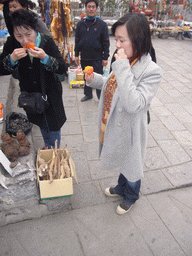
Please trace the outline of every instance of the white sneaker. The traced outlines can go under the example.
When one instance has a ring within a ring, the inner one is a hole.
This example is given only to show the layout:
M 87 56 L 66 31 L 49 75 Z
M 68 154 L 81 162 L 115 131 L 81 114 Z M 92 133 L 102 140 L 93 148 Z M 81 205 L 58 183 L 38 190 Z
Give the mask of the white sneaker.
M 123 202 L 122 204 L 121 202 L 121 204 L 117 206 L 116 212 L 120 215 L 122 215 L 128 212 L 129 212 L 133 205 L 134 204 L 130 205 L 129 205 Z
M 115 187 L 109 187 L 105 189 L 105 195 L 112 197 L 119 196 L 119 195 L 115 193 L 114 188 Z

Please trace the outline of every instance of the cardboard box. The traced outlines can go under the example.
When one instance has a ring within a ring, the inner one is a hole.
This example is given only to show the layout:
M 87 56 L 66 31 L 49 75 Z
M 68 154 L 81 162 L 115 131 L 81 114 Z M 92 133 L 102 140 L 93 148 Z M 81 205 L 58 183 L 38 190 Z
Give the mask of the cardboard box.
M 71 81 L 70 84 L 70 88 L 84 88 L 85 84 L 85 81 Z
M 71 157 L 69 157 L 69 165 L 71 172 L 71 177 L 67 178 L 59 179 L 54 179 L 50 184 L 50 180 L 41 180 L 39 176 L 40 175 L 37 175 L 37 179 L 39 187 L 41 200 L 50 199 L 61 197 L 72 196 L 73 194 L 73 176 L 77 183 L 78 185 L 78 183 L 75 171 L 75 166 Z M 47 149 L 49 150 L 39 150 L 37 157 L 37 162 L 36 166 L 38 171 L 39 166 L 38 165 L 39 154 L 46 162 L 47 162 L 52 159 L 53 155 L 53 150 L 51 149 Z M 66 151 L 62 149 L 58 149 L 58 151 L 66 152 Z
M 76 81 L 83 81 L 84 79 L 84 73 L 82 71 L 81 73 L 77 73 L 76 76 Z

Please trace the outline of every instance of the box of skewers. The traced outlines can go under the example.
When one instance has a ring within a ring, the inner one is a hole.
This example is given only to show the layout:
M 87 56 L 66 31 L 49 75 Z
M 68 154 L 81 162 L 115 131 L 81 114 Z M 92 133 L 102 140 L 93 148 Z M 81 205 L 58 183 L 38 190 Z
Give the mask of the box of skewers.
M 57 198 L 59 197 L 72 196 L 73 194 L 73 177 L 78 185 L 78 183 L 75 171 L 75 166 L 73 161 L 70 155 L 70 151 L 66 149 L 59 149 L 55 148 L 55 149 L 42 150 L 38 150 L 36 166 L 37 170 L 37 180 L 39 185 L 40 195 L 41 200 Z

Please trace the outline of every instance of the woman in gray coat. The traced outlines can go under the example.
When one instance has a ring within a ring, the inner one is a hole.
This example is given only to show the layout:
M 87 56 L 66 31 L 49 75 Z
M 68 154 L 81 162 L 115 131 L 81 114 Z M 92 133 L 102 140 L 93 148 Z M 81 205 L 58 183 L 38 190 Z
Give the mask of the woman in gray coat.
M 93 88 L 102 89 L 99 105 L 99 128 L 100 154 L 105 168 L 117 169 L 120 173 L 117 186 L 106 188 L 105 193 L 108 196 L 115 196 L 119 195 L 123 197 L 123 202 L 117 208 L 117 214 L 123 214 L 128 212 L 139 197 L 141 178 L 143 178 L 143 166 L 147 143 L 147 112 L 160 84 L 161 78 L 161 70 L 159 66 L 153 62 L 149 54 L 151 45 L 150 29 L 147 20 L 144 15 L 136 13 L 129 13 L 118 20 L 112 27 L 112 31 L 115 36 L 117 52 L 115 56 L 115 60 L 112 65 L 112 73 L 106 78 L 94 72 L 92 75 L 85 74 L 86 83 Z

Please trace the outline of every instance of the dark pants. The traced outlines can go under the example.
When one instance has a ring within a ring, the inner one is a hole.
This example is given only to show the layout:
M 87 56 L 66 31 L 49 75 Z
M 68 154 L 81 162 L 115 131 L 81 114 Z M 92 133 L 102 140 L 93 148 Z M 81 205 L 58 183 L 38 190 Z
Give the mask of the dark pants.
M 61 138 L 61 134 L 60 130 L 56 131 L 50 131 L 48 125 L 47 120 L 45 115 L 44 117 L 44 124 L 42 128 L 40 128 L 41 133 L 44 140 L 45 146 L 48 146 L 50 150 L 52 147 L 55 148 L 55 142 L 57 139 L 57 146 L 59 149 L 60 145 Z
M 126 179 L 124 175 L 120 173 L 118 181 L 118 185 L 115 188 L 115 192 L 121 196 L 123 197 L 124 202 L 130 205 L 131 205 L 136 202 L 135 201 L 139 199 L 139 194 L 140 190 L 141 180 L 139 180 L 135 182 L 130 182 Z
M 82 58 L 81 63 L 81 64 L 83 71 L 86 66 L 93 66 L 94 70 L 94 72 L 101 74 L 103 74 L 103 71 L 102 60 L 83 60 Z M 85 85 L 84 90 L 84 94 L 89 97 L 93 97 L 92 92 L 92 88 Z M 98 99 L 100 98 L 101 90 L 96 89 L 96 92 Z

